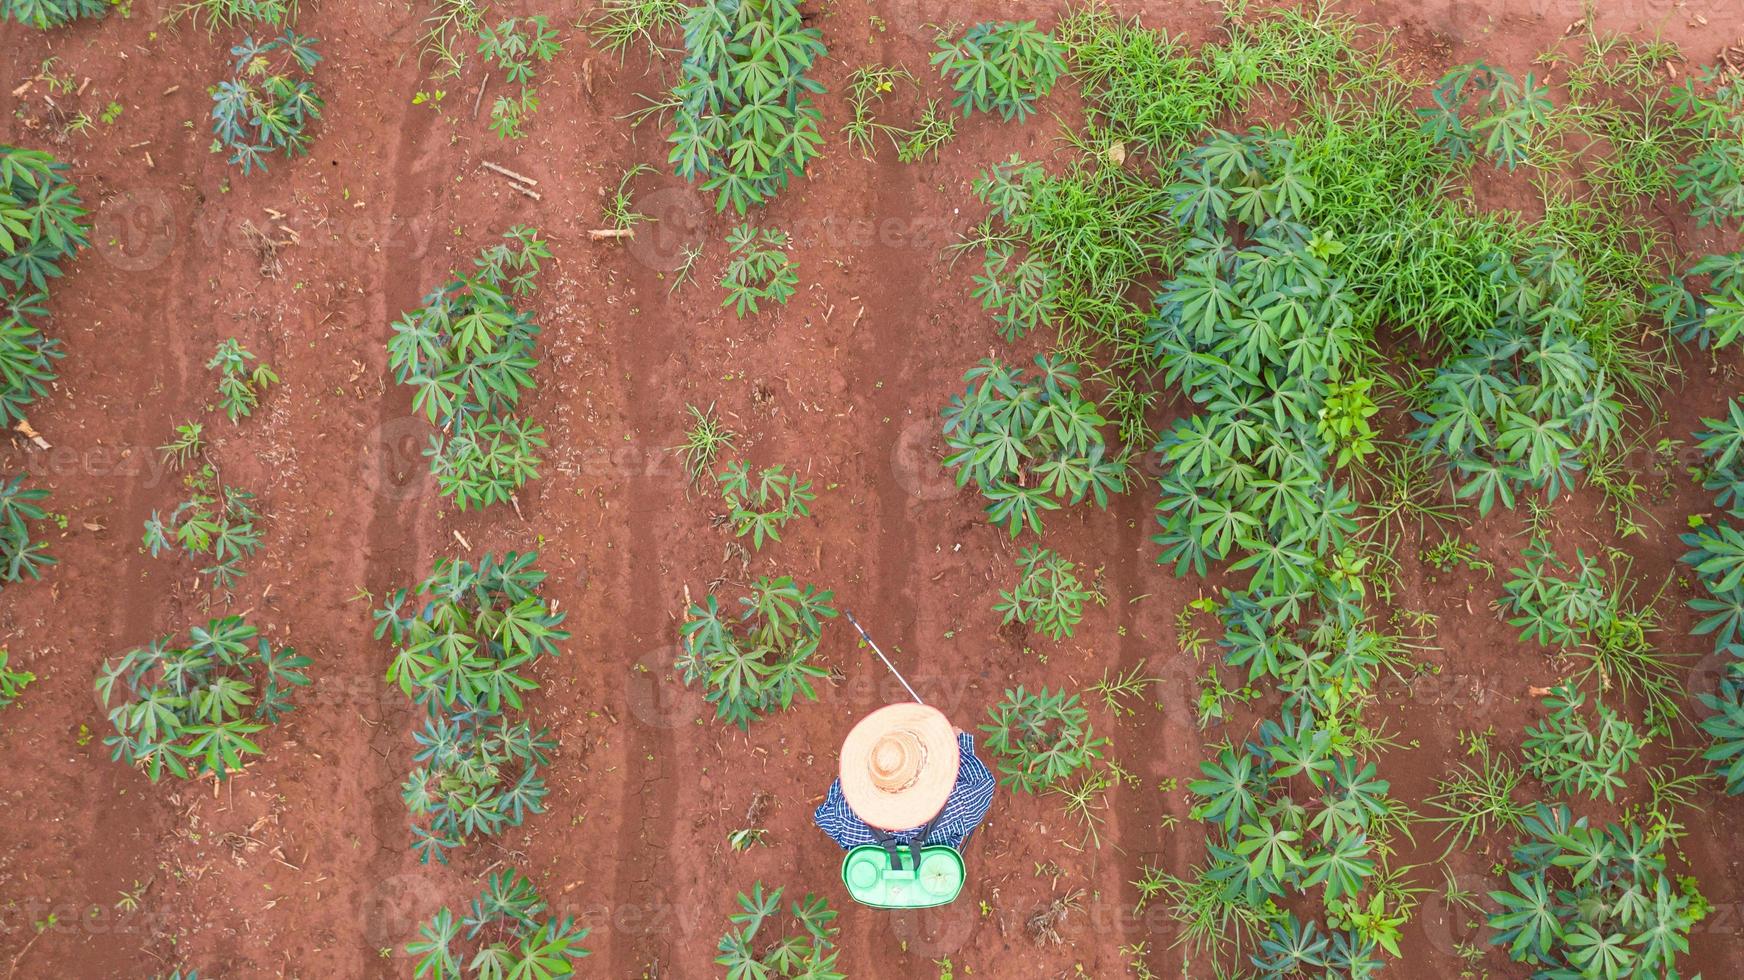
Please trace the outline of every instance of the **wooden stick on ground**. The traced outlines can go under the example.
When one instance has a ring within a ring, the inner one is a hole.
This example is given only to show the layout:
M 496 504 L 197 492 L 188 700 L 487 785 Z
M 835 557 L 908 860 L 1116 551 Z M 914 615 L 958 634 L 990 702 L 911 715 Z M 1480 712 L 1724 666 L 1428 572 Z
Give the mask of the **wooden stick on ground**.
M 508 169 L 491 161 L 481 161 L 482 166 L 511 180 L 533 187 L 537 186 L 537 180 Z
M 593 229 L 588 232 L 589 240 L 597 241 L 634 238 L 634 231 L 630 227 L 621 229 Z

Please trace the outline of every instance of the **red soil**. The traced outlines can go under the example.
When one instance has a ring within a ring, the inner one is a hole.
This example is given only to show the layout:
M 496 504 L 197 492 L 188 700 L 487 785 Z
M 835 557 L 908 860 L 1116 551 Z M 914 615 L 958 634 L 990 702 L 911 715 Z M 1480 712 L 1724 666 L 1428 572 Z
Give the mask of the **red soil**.
M 0 960 L 21 977 L 141 977 L 186 963 L 222 978 L 408 976 L 412 962 L 398 951 L 436 907 L 466 902 L 487 870 L 516 865 L 592 930 L 585 976 L 706 977 L 735 892 L 754 881 L 823 893 L 840 911 L 842 966 L 851 977 L 930 977 L 938 957 L 985 977 L 1126 976 L 1120 945 L 1150 941 L 1152 969 L 1175 975 L 1174 931 L 1159 909 L 1132 913 L 1140 861 L 1183 873 L 1202 851 L 1184 796 L 1207 739 L 1242 738 L 1255 717 L 1203 734 L 1191 716 L 1203 667 L 1177 650 L 1173 615 L 1211 583 L 1175 579 L 1154 564 L 1148 492 L 1050 519 L 1048 545 L 1094 570 L 1109 599 L 1064 643 L 999 628 L 992 597 L 1011 580 L 1015 547 L 942 472 L 936 412 L 997 337 L 940 249 L 977 218 L 968 183 L 991 160 L 1061 153 L 1047 118 L 1019 127 L 977 116 L 934 163 L 865 162 L 840 142 L 758 219 L 793 232 L 804 288 L 787 307 L 740 321 L 717 308 L 718 243 L 732 222 L 668 174 L 638 180 L 638 207 L 661 220 L 627 248 L 585 238 L 625 168 L 665 160 L 661 131 L 621 119 L 663 84 L 640 53 L 620 65 L 568 30 L 522 144 L 503 144 L 472 113 L 481 67 L 451 82 L 442 114 L 417 105 L 420 3 L 307 4 L 300 28 L 323 41 L 318 81 L 329 108 L 310 157 L 244 179 L 209 150 L 207 85 L 224 73 L 233 36 L 160 24 L 170 0 L 134 0 L 131 15 L 45 34 L 0 26 L 0 91 L 33 77 L 46 57 L 89 87 L 54 101 L 68 113 L 124 104 L 120 119 L 62 144 L 31 125 L 49 113 L 40 82 L 8 102 L 0 140 L 49 148 L 68 161 L 94 217 L 93 247 L 56 289 L 50 329 L 68 349 L 59 385 L 31 414 L 54 450 L 0 449 L 0 472 L 27 471 L 69 521 L 46 581 L 4 590 L 0 639 L 41 680 L 0 717 L 0 755 L 11 768 L 0 795 Z M 823 651 L 841 679 L 810 703 L 741 733 L 718 725 L 670 672 L 683 589 L 768 573 L 827 586 L 870 627 L 927 698 L 969 728 L 1008 685 L 1088 687 L 1104 672 L 1141 665 L 1164 680 L 1132 719 L 1095 718 L 1140 784 L 1113 791 L 1101 849 L 1085 849 L 1055 800 L 1003 793 L 969 853 L 972 879 L 963 900 L 943 911 L 895 915 L 848 906 L 836 876 L 840 854 L 808 822 L 848 726 L 900 692 L 843 624 L 829 627 Z M 497 841 L 467 846 L 447 869 L 417 864 L 398 790 L 410 760 L 415 712 L 381 680 L 389 650 L 371 638 L 370 600 L 422 578 L 436 556 L 536 548 L 575 638 L 541 670 L 530 710 L 559 740 L 548 811 Z M 101 660 L 209 615 L 187 565 L 140 553 L 140 522 L 180 498 L 153 449 L 193 417 L 205 418 L 227 481 L 259 493 L 267 541 L 235 594 L 214 600 L 315 659 L 314 685 L 256 765 L 215 792 L 210 782 L 156 785 L 108 759 L 91 681 Z M 436 494 L 419 455 L 425 430 L 384 365 L 389 322 L 514 223 L 537 224 L 556 252 L 536 298 L 544 361 L 529 412 L 548 429 L 546 473 L 512 509 L 460 516 Z M 1403 605 L 1439 614 L 1433 677 L 1389 690 L 1384 716 L 1405 746 L 1382 763 L 1397 798 L 1419 801 L 1460 755 L 1457 731 L 1492 726 L 1509 746 L 1538 710 L 1526 691 L 1561 674 L 1485 608 L 1500 584 L 1474 575 L 1431 576 L 1408 557 Z M 754 464 L 798 464 L 820 492 L 815 515 L 742 568 L 667 448 L 681 440 L 685 403 L 718 403 Z M 1580 15 L 1577 2 L 1387 3 L 1348 11 L 1399 31 L 1400 59 L 1425 78 L 1478 55 L 1521 71 Z M 1716 977 L 1744 974 L 1736 802 L 1705 792 L 1689 811 L 1686 858 L 1718 912 L 1697 927 L 1689 966 Z M 824 79 L 834 92 L 855 64 L 899 61 L 924 78 L 933 4 L 840 0 L 816 18 L 832 48 Z M 1600 26 L 1662 32 L 1702 64 L 1744 24 L 1740 0 L 1607 4 Z M 256 417 L 234 427 L 208 413 L 210 350 L 235 335 L 283 376 Z M 1430 894 L 1407 932 L 1403 976 L 1454 975 L 1453 941 L 1483 938 Z M 1734 364 L 1690 357 L 1663 431 L 1680 439 L 1735 392 Z M 1677 528 L 1709 504 L 1672 473 L 1677 492 L 1650 508 L 1661 532 L 1630 544 L 1643 582 L 1674 575 Z M 1022 924 L 1038 906 L 1076 887 L 1086 891 L 1057 948 L 1035 949 Z M 1204 41 L 1216 25 L 1211 5 L 1124 4 L 1151 24 Z M 772 794 L 769 847 L 734 854 L 725 841 L 757 793 Z M 1518 518 L 1503 513 L 1466 533 L 1503 570 L 1519 551 Z M 1466 888 L 1483 893 L 1506 840 L 1450 857 Z M 677 243 L 709 241 L 699 286 L 667 293 Z M 1585 493 L 1556 512 L 1569 546 L 1608 524 Z M 244 232 L 249 222 L 277 238 L 296 233 L 270 278 Z M 955 21 L 1057 8 L 976 0 L 948 11 Z M 541 202 L 514 195 L 483 160 L 538 178 Z M 1679 612 L 1662 638 L 1671 650 L 1706 651 Z M 1697 254 L 1719 243 L 1679 223 L 1677 250 Z M 1408 859 L 1429 862 L 1442 851 L 1426 828 Z M 1483 964 L 1494 975 L 1525 975 L 1493 950 Z M 571 24 L 576 4 L 527 4 Z M 118 893 L 141 886 L 138 911 L 117 911 Z M 1496 187 L 1485 203 L 1525 202 L 1518 188 Z M 1680 611 L 1689 585 L 1673 580 L 1666 606 Z M 1695 683 L 1717 674 L 1717 659 L 1698 656 Z M 845 109 L 834 95 L 824 105 L 832 135 Z

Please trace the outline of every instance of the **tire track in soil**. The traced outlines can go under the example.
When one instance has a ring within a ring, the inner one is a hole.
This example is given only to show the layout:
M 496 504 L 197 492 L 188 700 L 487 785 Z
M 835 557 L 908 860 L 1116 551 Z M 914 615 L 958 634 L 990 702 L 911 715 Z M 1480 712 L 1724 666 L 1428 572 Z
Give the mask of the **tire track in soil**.
M 362 466 L 373 468 L 374 507 L 365 532 L 364 547 L 353 553 L 362 570 L 357 580 L 382 594 L 407 585 L 429 564 L 426 501 L 434 493 L 416 450 L 403 453 L 401 444 L 412 438 L 404 421 L 413 416 L 411 394 L 396 384 L 385 357 L 385 331 L 399 312 L 414 307 L 422 294 L 426 245 L 416 223 L 403 215 L 434 215 L 440 210 L 440 182 L 431 180 L 429 163 L 440 148 L 431 142 L 433 114 L 403 111 L 385 123 L 398 137 L 389 161 L 392 189 L 383 234 L 386 241 L 369 292 L 367 333 L 382 335 L 382 389 L 373 444 L 366 446 Z M 416 711 L 393 691 L 376 702 L 382 707 L 379 724 L 371 729 L 353 768 L 370 812 L 367 871 L 362 877 L 363 894 L 375 896 L 364 929 L 373 931 L 355 945 L 359 956 L 354 975 L 382 974 L 382 963 L 368 959 L 374 945 L 402 946 L 420 921 L 437 910 L 424 906 L 434 885 L 406 868 L 416 866 L 409 849 L 408 815 L 397 791 L 402 775 L 397 764 L 410 740 Z M 379 647 L 372 639 L 348 647 L 356 651 L 350 673 L 380 682 Z M 419 79 L 415 73 L 396 105 L 409 107 Z
M 676 835 L 678 782 L 672 774 L 685 771 L 695 752 L 679 757 L 673 726 L 642 721 L 624 704 L 627 724 L 621 766 L 625 774 L 644 773 L 640 786 L 632 786 L 627 774 L 616 831 L 612 883 L 606 908 L 611 915 L 612 954 L 606 976 L 635 976 L 665 955 L 659 928 L 633 934 L 617 912 L 633 899 L 652 904 L 646 912 L 655 913 L 678 906 L 669 893 L 692 894 L 670 878 L 670 844 Z M 634 392 L 678 391 L 686 368 L 674 351 L 682 349 L 670 325 L 678 319 L 663 303 L 657 313 L 644 308 L 637 332 L 618 332 L 613 342 L 617 376 L 625 378 L 633 393 L 627 399 L 627 428 L 642 438 L 650 438 L 671 421 L 661 416 L 661 399 L 635 396 Z M 619 558 L 617 549 L 604 551 L 612 593 L 621 596 L 659 595 L 663 604 L 659 528 L 681 528 L 685 518 L 674 510 L 685 501 L 638 485 L 652 475 L 637 469 L 626 474 L 623 482 L 628 546 Z M 636 297 L 664 297 L 665 288 L 650 267 L 636 261 L 628 278 Z M 649 638 L 633 634 L 635 649 L 661 645 L 661 635 Z M 665 623 L 664 608 L 655 607 L 662 628 Z
M 914 584 L 909 575 L 917 560 L 916 530 L 923 523 L 906 519 L 915 500 L 891 471 L 902 426 L 889 426 L 868 448 L 874 451 L 862 462 L 864 479 L 876 493 L 859 554 L 873 556 L 859 571 L 860 596 L 844 595 L 838 587 L 838 607 L 861 610 L 858 616 L 880 634 L 880 644 L 905 676 L 916 676 L 916 665 L 901 653 L 918 649 L 917 622 L 909 595 Z M 859 294 L 865 298 L 867 325 L 912 320 L 928 306 L 915 300 L 927 295 L 926 275 L 933 253 L 922 244 L 892 244 L 879 237 L 858 265 L 861 270 L 878 270 L 878 281 L 860 284 Z M 855 332 L 868 338 L 861 348 L 859 377 L 850 377 L 849 390 L 872 392 L 870 418 L 904 419 L 916 361 L 909 333 L 869 329 Z M 870 215 L 909 215 L 918 213 L 912 176 L 900 181 L 874 181 Z M 890 944 L 875 940 L 875 931 L 890 931 L 898 925 L 895 917 L 861 915 L 837 919 L 845 934 L 853 928 L 854 937 L 843 936 L 842 947 L 864 951 L 862 957 Z M 885 670 L 870 651 L 859 647 L 851 627 L 842 621 L 846 637 L 841 642 L 860 657 L 859 670 L 881 673 Z M 944 912 L 904 913 L 902 931 L 928 930 Z M 837 745 L 817 746 L 826 773 L 836 765 Z M 841 736 L 855 719 L 842 719 Z

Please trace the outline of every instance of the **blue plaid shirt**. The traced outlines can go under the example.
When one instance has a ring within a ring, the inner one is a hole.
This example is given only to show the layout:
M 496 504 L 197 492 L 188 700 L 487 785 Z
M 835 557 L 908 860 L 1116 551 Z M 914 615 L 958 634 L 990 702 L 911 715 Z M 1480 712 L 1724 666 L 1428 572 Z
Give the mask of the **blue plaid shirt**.
M 947 845 L 960 850 L 989 810 L 997 782 L 993 774 L 974 754 L 974 737 L 966 733 L 958 733 L 960 756 L 957 780 L 926 843 Z M 814 822 L 843 849 L 877 843 L 870 827 L 853 812 L 845 800 L 839 779 L 832 783 L 826 799 L 814 812 Z M 909 843 L 921 827 L 889 834 L 898 842 Z

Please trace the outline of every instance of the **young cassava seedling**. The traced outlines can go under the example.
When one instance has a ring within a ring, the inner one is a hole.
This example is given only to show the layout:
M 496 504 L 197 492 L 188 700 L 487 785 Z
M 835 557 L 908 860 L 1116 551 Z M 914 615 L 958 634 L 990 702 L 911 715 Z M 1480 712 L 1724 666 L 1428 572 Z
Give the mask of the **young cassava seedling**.
M 803 900 L 790 903 L 790 913 L 794 928 L 780 929 L 779 914 L 784 888 L 777 888 L 767 893 L 759 880 L 749 894 L 741 892 L 737 898 L 740 911 L 731 915 L 732 928 L 720 938 L 716 963 L 724 967 L 728 978 L 758 978 L 789 978 L 793 980 L 842 980 L 844 974 L 836 971 L 838 928 L 834 925 L 835 913 L 824 898 L 808 893 Z
M 1055 640 L 1070 636 L 1082 616 L 1085 602 L 1096 594 L 1083 587 L 1075 572 L 1076 566 L 1050 549 L 1030 544 L 1023 549 L 1016 560 L 1021 580 L 1011 592 L 1000 592 L 1001 602 L 995 605 L 994 611 L 1003 613 L 1003 623 L 1019 622 L 1034 625 Z
M 1001 782 L 1031 794 L 1059 786 L 1075 773 L 1099 759 L 1109 740 L 1095 736 L 1077 696 L 1045 689 L 1031 693 L 1021 686 L 1005 693 L 1004 700 L 990 709 L 991 723 L 980 727 L 988 735 L 987 745 L 997 756 Z
M 407 944 L 406 952 L 417 959 L 413 976 L 452 980 L 505 980 L 564 980 L 575 975 L 575 963 L 591 953 L 580 945 L 590 931 L 577 925 L 571 915 L 559 919 L 547 917 L 548 907 L 531 881 L 512 869 L 492 874 L 464 916 L 459 917 L 446 906 L 419 928 L 419 938 Z
M 748 464 L 733 463 L 717 476 L 736 534 L 740 537 L 751 535 L 754 551 L 760 551 L 765 540 L 779 542 L 779 531 L 795 517 L 809 516 L 808 503 L 815 499 L 811 484 L 777 466 L 761 469 L 753 483 Z
M 737 316 L 759 312 L 759 302 L 771 300 L 783 306 L 794 293 L 798 282 L 797 264 L 787 255 L 789 236 L 781 230 L 755 228 L 748 224 L 740 224 L 727 235 L 729 258 L 722 275 L 721 284 L 727 295 L 720 305 L 733 308 Z
M 511 18 L 494 27 L 480 27 L 478 51 L 490 62 L 501 68 L 508 83 L 518 87 L 517 95 L 500 95 L 491 105 L 491 128 L 504 140 L 519 140 L 525 135 L 521 124 L 539 105 L 533 86 L 536 64 L 549 64 L 561 47 L 557 31 L 549 28 L 546 16 L 536 15 L 524 19 Z
M 11 669 L 9 665 L 9 651 L 0 647 L 0 709 L 6 708 L 16 700 L 26 687 L 37 679 L 32 672 Z
M 258 405 L 260 395 L 270 385 L 278 383 L 278 377 L 271 367 L 264 362 L 257 363 L 252 369 L 247 365 L 258 359 L 233 337 L 220 343 L 207 368 L 219 372 L 218 388 L 219 406 L 233 423 L 250 415 Z
M 34 580 L 40 578 L 42 569 L 56 561 L 48 555 L 46 543 L 32 539 L 32 525 L 47 519 L 47 513 L 37 503 L 47 498 L 48 490 L 24 487 L 24 475 L 0 479 L 0 587 L 20 582 L 27 576 Z
M 1036 111 L 1035 103 L 1048 95 L 1057 79 L 1066 71 L 1064 50 L 1051 35 L 1038 29 L 1034 21 L 1022 22 L 985 22 L 974 25 L 957 41 L 941 35 L 932 62 L 958 94 L 954 103 L 965 117 L 976 111 L 997 111 L 1005 121 L 1022 121 Z
M 280 37 L 259 43 L 251 36 L 230 50 L 235 60 L 232 77 L 212 88 L 213 153 L 231 150 L 230 163 L 241 166 L 245 176 L 257 167 L 265 171 L 267 156 L 276 152 L 293 159 L 306 154 L 312 135 L 307 132 L 309 124 L 320 117 L 324 104 L 313 88 L 313 72 L 322 57 L 315 51 L 315 39 L 287 30 Z
M 239 563 L 259 549 L 261 538 L 254 525 L 259 516 L 252 506 L 254 497 L 251 493 L 221 484 L 215 469 L 209 464 L 184 480 L 191 495 L 165 518 L 156 509 L 145 523 L 142 544 L 155 559 L 164 551 L 179 548 L 195 561 L 207 560 L 213 564 L 200 570 L 200 575 L 211 575 L 215 588 L 230 589 L 243 575 Z

